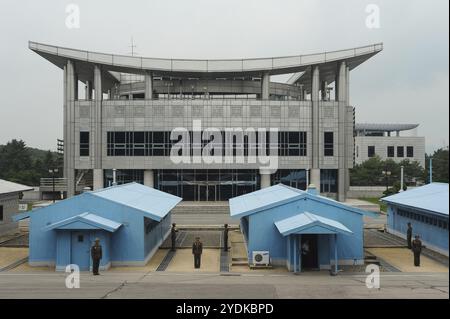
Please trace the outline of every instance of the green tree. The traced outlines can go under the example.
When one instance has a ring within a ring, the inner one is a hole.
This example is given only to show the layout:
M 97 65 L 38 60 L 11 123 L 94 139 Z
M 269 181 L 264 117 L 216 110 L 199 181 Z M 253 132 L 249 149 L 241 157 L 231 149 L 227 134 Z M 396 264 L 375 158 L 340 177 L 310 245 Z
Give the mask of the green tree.
M 426 168 L 424 174 L 424 180 L 429 184 L 429 162 L 430 156 L 432 159 L 432 169 L 433 179 L 432 177 L 433 182 L 438 182 L 449 183 L 449 151 L 448 147 L 446 148 L 441 148 L 437 150 L 432 154 L 426 154 Z
M 5 145 L 0 146 L 0 178 L 14 182 L 32 186 L 39 185 L 40 178 L 45 177 L 49 177 L 48 168 L 56 168 L 56 153 L 49 151 L 44 151 L 27 147 L 24 141 L 13 139 Z
M 414 161 L 404 160 L 399 163 L 396 162 L 391 159 L 383 160 L 376 156 L 364 162 L 350 170 L 351 186 L 384 186 L 387 184 L 390 186 L 394 185 L 395 181 L 399 183 L 401 174 L 401 166 L 404 166 L 404 185 L 413 185 L 423 179 L 424 170 L 418 162 Z M 382 171 L 389 171 L 390 175 L 388 176 L 384 175 Z

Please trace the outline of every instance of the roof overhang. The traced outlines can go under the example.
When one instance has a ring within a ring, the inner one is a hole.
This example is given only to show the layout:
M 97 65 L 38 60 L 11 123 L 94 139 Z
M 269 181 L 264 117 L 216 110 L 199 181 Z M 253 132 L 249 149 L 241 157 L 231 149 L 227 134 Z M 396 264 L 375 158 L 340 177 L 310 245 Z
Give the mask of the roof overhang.
M 287 236 L 293 234 L 341 234 L 350 235 L 354 233 L 351 230 L 341 223 L 337 221 L 314 214 L 307 212 L 305 212 L 276 222 L 275 221 L 275 225 L 279 231 L 282 236 Z
M 115 232 L 122 224 L 100 216 L 90 213 L 82 213 L 82 214 L 65 219 L 51 224 L 43 228 L 45 231 L 54 230 L 72 230 L 89 229 L 96 230 L 101 229 L 110 232 Z
M 74 61 L 81 81 L 92 78 L 93 73 L 92 69 L 95 64 L 103 66 L 107 78 L 113 82 L 118 80 L 109 71 L 137 74 L 145 74 L 148 70 L 157 76 L 204 77 L 245 76 L 260 76 L 265 73 L 272 75 L 285 74 L 303 72 L 308 73 L 312 65 L 321 65 L 321 77 L 330 74 L 334 74 L 336 70 L 336 62 L 345 60 L 351 70 L 382 50 L 384 45 L 380 43 L 350 49 L 302 55 L 262 58 L 237 59 L 168 59 L 110 54 L 49 45 L 30 41 L 29 48 L 62 69 L 69 59 Z M 304 74 L 301 78 L 305 78 Z

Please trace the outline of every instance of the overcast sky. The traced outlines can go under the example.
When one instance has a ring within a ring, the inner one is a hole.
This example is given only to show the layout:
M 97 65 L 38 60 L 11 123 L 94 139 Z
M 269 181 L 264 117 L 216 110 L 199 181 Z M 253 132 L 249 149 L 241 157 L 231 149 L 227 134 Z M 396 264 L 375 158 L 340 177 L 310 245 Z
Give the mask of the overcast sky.
M 239 58 L 293 55 L 343 49 L 380 42 L 384 42 L 384 51 L 351 72 L 350 101 L 356 108 L 357 122 L 419 123 L 418 135 L 426 136 L 427 152 L 449 144 L 449 41 L 448 0 L 394 0 L 377 1 L 353 0 L 253 1 L 233 0 L 89 1 L 2 0 L 0 4 L 0 91 L 0 145 L 14 138 L 23 139 L 29 146 L 55 150 L 57 138 L 63 138 L 62 126 L 63 96 L 61 70 L 28 49 L 28 40 L 75 48 L 127 55 L 131 51 L 130 40 L 133 35 L 138 55 L 154 57 L 191 58 Z M 80 7 L 80 28 L 66 28 L 66 6 L 73 3 Z M 366 26 L 368 4 L 376 4 L 380 10 L 380 28 L 370 28 Z

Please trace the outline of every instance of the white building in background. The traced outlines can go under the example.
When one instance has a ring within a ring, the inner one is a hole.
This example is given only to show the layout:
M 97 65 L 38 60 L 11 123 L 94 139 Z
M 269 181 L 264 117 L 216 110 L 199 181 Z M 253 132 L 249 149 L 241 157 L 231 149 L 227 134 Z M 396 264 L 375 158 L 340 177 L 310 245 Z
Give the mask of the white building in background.
M 32 187 L 0 179 L 0 235 L 18 227 L 18 223 L 12 220 L 12 215 L 17 213 L 19 209 L 19 201 L 23 196 L 23 192 L 30 191 L 34 189 Z
M 415 161 L 419 162 L 422 167 L 425 167 L 425 137 L 416 136 L 416 129 L 420 124 L 389 124 L 367 123 L 355 123 L 355 164 L 360 164 L 374 156 L 379 156 L 382 160 L 391 159 L 397 162 L 404 160 Z

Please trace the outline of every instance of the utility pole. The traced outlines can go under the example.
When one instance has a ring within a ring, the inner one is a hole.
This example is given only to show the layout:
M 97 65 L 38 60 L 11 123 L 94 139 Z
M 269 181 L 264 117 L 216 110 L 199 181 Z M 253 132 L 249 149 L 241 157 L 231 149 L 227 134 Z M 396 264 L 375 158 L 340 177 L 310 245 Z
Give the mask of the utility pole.
M 400 188 L 399 192 L 403 192 L 403 188 L 404 172 L 404 167 L 403 164 L 400 168 L 401 170 L 401 174 L 400 179 L 401 177 L 400 184 Z
M 432 157 L 430 157 L 429 160 L 429 182 L 431 185 L 432 181 Z
M 131 50 L 131 56 L 135 56 L 134 55 L 138 53 L 133 50 L 137 47 L 134 43 L 133 38 L 132 36 L 131 38 L 131 46 L 130 44 Z

